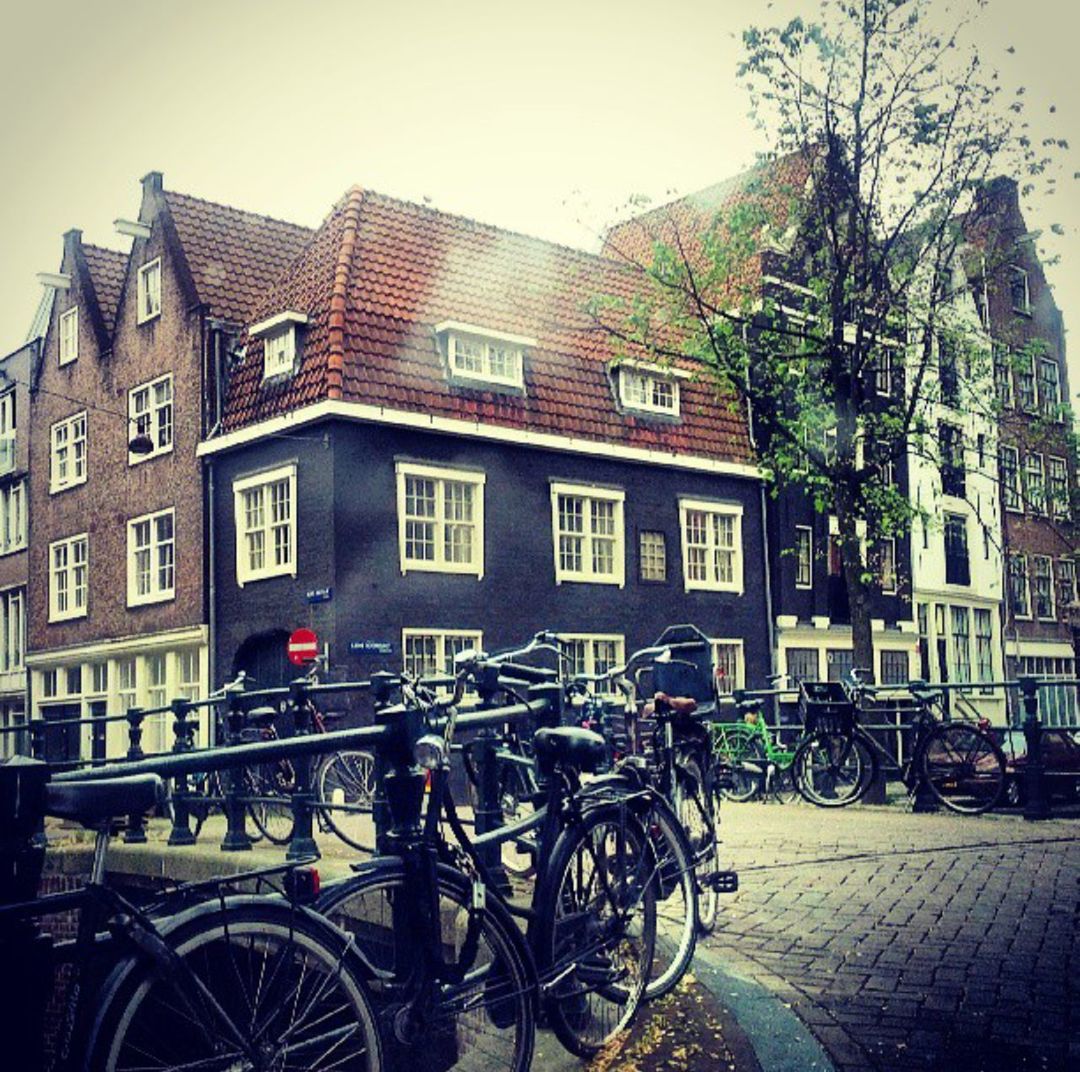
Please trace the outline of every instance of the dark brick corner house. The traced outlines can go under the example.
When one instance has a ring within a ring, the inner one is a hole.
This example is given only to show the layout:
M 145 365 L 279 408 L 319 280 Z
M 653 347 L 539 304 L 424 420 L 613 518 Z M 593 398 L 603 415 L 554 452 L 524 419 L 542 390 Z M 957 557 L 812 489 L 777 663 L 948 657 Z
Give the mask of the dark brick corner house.
M 355 188 L 348 192 L 248 318 L 242 353 L 230 367 L 221 425 L 199 446 L 213 487 L 212 562 L 218 677 L 246 668 L 263 682 L 281 675 L 285 635 L 297 625 L 312 625 L 325 645 L 335 677 L 361 675 L 379 666 L 442 669 L 462 646 L 493 648 L 524 641 L 540 627 L 576 636 L 576 660 L 583 669 L 599 670 L 649 642 L 670 622 L 694 621 L 711 637 L 730 682 L 759 682 L 770 667 L 761 490 L 745 423 L 685 369 L 614 360 L 612 347 L 583 312 L 586 299 L 627 285 L 617 263 Z

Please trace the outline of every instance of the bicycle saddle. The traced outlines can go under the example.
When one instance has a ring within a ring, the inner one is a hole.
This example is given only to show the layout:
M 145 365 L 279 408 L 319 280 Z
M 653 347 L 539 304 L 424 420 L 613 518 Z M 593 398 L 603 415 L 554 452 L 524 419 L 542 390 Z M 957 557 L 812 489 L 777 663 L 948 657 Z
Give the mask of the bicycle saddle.
M 765 698 L 751 698 L 738 700 L 736 704 L 738 710 L 744 714 L 751 713 L 755 713 L 761 711 L 765 705 Z
M 548 776 L 557 765 L 565 765 L 586 773 L 594 773 L 606 761 L 606 742 L 601 735 L 591 730 L 570 726 L 553 728 L 540 728 L 533 738 L 536 759 L 540 772 Z
M 657 692 L 651 702 L 646 705 L 643 713 L 645 717 L 666 711 L 670 712 L 677 716 L 688 716 L 696 712 L 698 708 L 698 701 L 690 697 L 674 697 L 662 692 Z
M 118 778 L 70 782 L 50 783 L 46 786 L 45 803 L 46 815 L 74 821 L 86 827 L 94 827 L 120 816 L 145 813 L 164 803 L 166 797 L 164 781 L 156 773 Z
M 245 713 L 245 720 L 248 725 L 264 727 L 271 725 L 277 716 L 278 712 L 274 707 L 268 706 L 254 707 Z

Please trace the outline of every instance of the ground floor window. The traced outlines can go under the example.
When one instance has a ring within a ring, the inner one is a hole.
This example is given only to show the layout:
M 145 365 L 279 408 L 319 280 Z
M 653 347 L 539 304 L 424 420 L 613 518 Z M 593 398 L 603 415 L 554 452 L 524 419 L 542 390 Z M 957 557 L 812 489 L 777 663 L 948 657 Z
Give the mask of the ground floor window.
M 1039 717 L 1043 725 L 1052 727 L 1069 726 L 1080 726 L 1080 714 L 1077 701 L 1077 688 L 1072 684 L 1039 688 Z M 1067 657 L 1022 656 L 1016 662 L 1018 675 L 1031 675 L 1075 681 L 1075 659 Z M 1017 702 L 1016 709 L 1019 718 L 1023 718 L 1022 706 Z
M 567 656 L 564 668 L 565 673 L 569 678 L 578 675 L 602 675 L 623 664 L 625 660 L 625 643 L 623 635 L 589 634 L 569 634 L 559 633 L 565 643 L 564 650 Z M 607 693 L 613 690 L 610 686 L 605 686 L 599 691 Z
M 745 679 L 743 645 L 742 640 L 713 640 L 713 652 L 717 692 L 723 695 L 729 695 L 736 689 L 745 687 Z
M 482 646 L 482 632 L 473 630 L 450 630 L 404 629 L 402 635 L 403 668 L 406 675 L 418 677 L 448 675 L 454 675 L 454 659 L 457 654 L 468 649 L 480 650 Z
M 30 745 L 26 724 L 24 702 L 20 699 L 15 701 L 0 701 L 0 738 L 0 758 L 9 758 L 15 755 L 29 755 Z
M 884 685 L 903 685 L 909 680 L 909 655 L 907 651 L 900 651 L 884 649 L 880 653 L 880 682 Z

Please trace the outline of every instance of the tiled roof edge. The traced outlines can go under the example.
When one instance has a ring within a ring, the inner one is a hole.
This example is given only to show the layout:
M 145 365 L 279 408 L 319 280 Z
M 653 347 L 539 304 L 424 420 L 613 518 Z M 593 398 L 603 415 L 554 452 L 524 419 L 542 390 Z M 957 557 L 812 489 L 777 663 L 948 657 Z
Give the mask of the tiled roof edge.
M 328 328 L 327 381 L 327 397 L 332 400 L 341 400 L 343 396 L 343 377 L 345 354 L 345 318 L 349 277 L 358 233 L 360 213 L 365 191 L 357 185 L 348 191 L 344 207 L 344 227 L 335 267 Z

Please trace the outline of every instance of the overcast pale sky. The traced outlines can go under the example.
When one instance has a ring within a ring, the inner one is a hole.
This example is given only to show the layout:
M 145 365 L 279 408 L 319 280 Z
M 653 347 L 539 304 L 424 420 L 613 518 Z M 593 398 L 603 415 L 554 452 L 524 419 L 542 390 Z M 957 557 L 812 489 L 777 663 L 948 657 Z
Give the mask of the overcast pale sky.
M 58 268 L 63 231 L 79 226 L 86 241 L 120 247 L 111 221 L 138 212 L 138 178 L 151 169 L 163 170 L 167 187 L 314 226 L 352 183 L 568 244 L 594 249 L 598 232 L 630 194 L 664 197 L 708 185 L 745 167 L 763 145 L 746 118 L 747 101 L 734 76 L 743 26 L 818 9 L 814 0 L 713 0 L 550 0 L 534 3 L 416 0 L 410 3 L 328 0 L 198 0 L 139 8 L 122 0 L 55 0 L 7 5 L 0 19 L 0 144 L 5 148 L 0 220 L 0 352 L 21 344 L 40 296 L 35 273 Z M 983 53 L 1011 81 L 1027 83 L 1033 115 L 1058 107 L 1052 132 L 1080 146 L 1075 3 L 1067 0 L 991 0 L 979 38 Z M 1052 199 L 1028 212 L 1032 229 L 1062 223 L 1068 233 L 1053 246 L 1063 260 L 1050 274 L 1068 325 L 1080 323 L 1080 190 L 1070 182 Z M 1080 169 L 1080 155 L 1072 150 L 1066 174 Z

